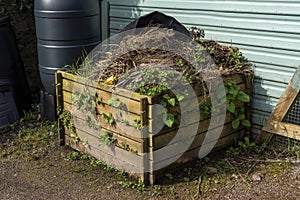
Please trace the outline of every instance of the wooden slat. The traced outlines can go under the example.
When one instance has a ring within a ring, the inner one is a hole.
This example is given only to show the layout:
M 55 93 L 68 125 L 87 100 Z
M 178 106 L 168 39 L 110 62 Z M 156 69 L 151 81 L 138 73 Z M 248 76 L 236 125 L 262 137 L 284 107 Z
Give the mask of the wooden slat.
M 176 161 L 180 163 L 188 162 L 194 159 L 200 158 L 199 157 L 199 151 L 202 146 L 200 146 L 198 147 L 185 152 L 180 156 L 180 154 L 174 155 L 174 157 L 170 157 L 164 160 L 160 160 L 159 162 L 155 161 L 149 161 L 152 163 L 153 167 L 154 177 L 155 175 L 155 171 L 164 167 L 168 164 L 171 164 L 171 161 L 178 157 L 179 157 Z M 243 131 L 236 131 L 238 132 L 231 133 L 231 134 L 219 139 L 216 143 L 212 152 L 217 151 L 215 150 L 223 149 L 236 143 L 237 139 L 238 141 L 244 133 Z M 216 142 L 217 141 L 213 141 L 210 143 L 208 143 L 204 145 L 208 148 L 213 144 L 210 144 Z
M 206 139 L 206 143 L 204 145 L 203 143 L 204 139 L 206 136 L 206 131 L 200 134 L 195 137 L 190 137 L 187 132 L 187 137 L 170 144 L 165 144 L 168 146 L 162 147 L 165 150 L 155 150 L 158 152 L 163 152 L 161 153 L 154 154 L 154 158 L 149 158 L 155 162 L 160 162 L 169 158 L 167 157 L 173 157 L 177 155 L 183 154 L 186 151 L 205 145 L 209 144 L 215 141 L 228 136 L 229 135 L 235 132 L 239 132 L 244 130 L 244 128 L 242 127 L 236 130 L 232 129 L 231 123 L 227 123 L 224 127 L 224 128 L 220 130 L 216 127 L 215 130 L 219 131 L 223 131 L 220 133 L 220 137 L 216 138 Z M 185 150 L 183 146 L 185 142 L 189 142 L 186 144 L 192 144 Z
M 134 121 L 140 119 L 140 114 L 139 105 L 138 108 L 138 112 L 137 110 L 135 111 L 136 113 L 129 112 L 125 109 L 121 110 L 123 109 L 116 108 L 112 106 L 106 105 L 98 105 L 94 108 L 96 109 L 95 112 L 96 113 L 101 115 L 103 113 L 107 115 L 109 115 L 112 113 L 116 121 L 126 121 L 132 126 L 136 125 Z M 72 93 L 66 91 L 62 91 L 63 95 L 65 104 L 68 104 L 73 106 L 70 106 L 70 111 L 75 111 L 77 112 L 76 115 L 85 115 L 86 113 L 82 111 L 76 110 L 78 109 L 74 106 L 72 104 Z M 94 112 L 94 110 L 90 111 L 88 112 Z
M 113 93 L 102 90 L 97 89 L 89 87 L 86 86 L 79 83 L 74 82 L 64 79 L 63 80 L 63 89 L 66 94 L 65 95 L 64 100 L 70 103 L 72 103 L 72 97 L 75 92 L 78 92 L 82 94 L 91 95 L 96 98 L 97 95 L 97 100 L 99 100 L 104 104 L 98 105 L 100 109 L 102 105 L 108 105 L 109 100 L 113 97 L 117 98 L 122 104 L 124 106 L 126 106 L 126 108 L 122 108 L 122 107 L 119 109 L 126 109 L 133 113 L 135 113 L 139 114 L 139 107 L 140 103 L 139 100 L 129 99 L 131 98 L 125 97 L 124 97 L 116 93 Z
M 127 145 L 129 145 L 130 149 L 131 149 L 138 152 L 139 153 L 145 153 L 147 149 L 145 149 L 145 139 L 130 137 L 125 137 L 125 136 L 107 129 L 103 128 L 94 129 L 87 126 L 82 119 L 75 119 L 76 123 L 76 134 L 80 139 L 84 139 L 80 136 L 88 134 L 97 138 L 96 141 L 97 144 L 100 145 L 100 140 L 99 142 L 100 135 L 104 135 L 107 131 L 112 134 L 113 139 L 114 138 L 118 140 L 116 144 L 121 147 L 123 143 Z M 71 136 L 72 132 L 66 129 L 65 134 Z
M 103 161 L 109 165 L 121 170 L 125 170 L 126 172 L 131 173 L 136 172 L 133 174 L 137 174 L 144 171 L 142 160 L 143 155 L 137 155 L 130 152 L 124 151 L 124 150 L 117 147 L 111 148 L 107 147 L 99 148 L 91 146 L 89 148 L 85 148 L 83 144 L 79 142 L 75 143 L 73 139 L 66 135 L 65 138 L 67 146 L 68 145 L 74 149 L 88 154 L 95 157 L 96 158 Z
M 138 153 L 138 154 L 130 152 L 127 151 L 119 147 L 114 145 L 110 146 L 104 145 L 99 146 L 99 138 L 93 136 L 85 132 L 81 131 L 80 130 L 79 136 L 81 139 L 81 141 L 77 142 L 83 145 L 82 141 L 85 139 L 88 141 L 89 146 L 87 147 L 84 146 L 85 149 L 88 150 L 92 148 L 96 149 L 105 153 L 116 158 L 114 159 L 120 159 L 125 162 L 128 163 L 132 164 L 134 166 L 142 167 L 144 163 L 141 161 L 143 161 L 142 156 L 145 154 L 141 153 Z M 76 143 L 73 138 L 72 137 L 72 141 Z M 65 135 L 68 136 L 69 138 L 69 135 Z
M 105 122 L 105 120 L 101 117 L 97 115 L 95 120 L 94 118 L 95 116 L 90 113 L 86 113 L 84 114 L 80 111 L 73 110 L 70 104 L 64 102 L 65 110 L 71 111 L 70 112 L 80 123 L 82 120 L 82 124 L 80 125 L 75 124 L 76 126 L 89 127 L 83 123 L 88 117 L 92 119 L 95 123 L 97 122 L 96 126 L 97 125 L 98 125 L 103 128 L 110 131 L 115 132 L 125 137 L 131 138 L 133 140 L 141 142 L 143 141 L 143 134 L 141 130 L 137 129 L 137 127 L 130 126 L 117 121 L 116 124 L 115 124 L 111 126 Z
M 292 124 L 275 121 L 270 121 L 263 127 L 263 131 L 265 131 L 267 135 L 267 133 L 277 134 L 286 137 L 298 140 L 300 140 L 300 126 Z
M 172 130 L 172 131 L 162 134 L 160 134 L 153 136 L 153 139 L 149 145 L 154 148 L 154 150 L 158 149 L 168 144 L 174 137 L 178 132 L 178 130 Z M 210 124 L 210 117 L 199 122 L 198 130 L 197 131 L 197 135 L 200 134 L 201 134 L 207 131 Z M 224 124 L 228 124 L 233 119 L 231 114 L 227 114 Z M 191 125 L 186 126 L 181 128 L 183 128 L 183 132 L 186 132 L 188 136 L 189 134 L 189 127 Z M 182 139 L 186 138 L 186 136 L 184 136 L 180 139 Z M 177 141 L 179 141 L 180 138 L 179 137 Z
M 129 98 L 135 100 L 139 101 L 142 98 L 149 98 L 148 96 L 137 94 L 139 93 L 132 92 L 128 93 L 128 90 L 120 88 L 114 88 L 114 86 L 99 82 L 94 81 L 90 81 L 87 79 L 83 77 L 78 76 L 73 74 L 67 73 L 69 72 L 65 72 L 61 71 L 63 78 L 79 83 L 84 85 L 88 85 L 94 88 L 95 88 L 111 93 L 115 91 L 115 93 L 119 94 L 121 96 Z

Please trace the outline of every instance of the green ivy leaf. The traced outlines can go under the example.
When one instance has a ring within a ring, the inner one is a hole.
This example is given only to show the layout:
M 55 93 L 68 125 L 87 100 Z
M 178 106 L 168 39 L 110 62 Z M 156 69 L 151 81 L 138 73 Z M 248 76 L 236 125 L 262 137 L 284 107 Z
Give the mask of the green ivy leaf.
M 236 108 L 234 103 L 231 102 L 227 104 L 227 110 L 232 113 L 233 113 L 234 115 L 235 111 Z
M 240 120 L 238 119 L 236 119 L 232 121 L 232 125 L 233 129 L 237 129 L 240 125 Z
M 169 113 L 165 115 L 167 116 L 165 118 L 164 116 L 164 121 L 165 125 L 171 128 L 173 125 L 175 120 L 174 115 L 173 115 Z
M 227 94 L 226 99 L 229 100 L 233 100 L 237 97 L 231 94 Z
M 164 94 L 163 97 L 163 98 L 167 99 L 167 100 L 171 98 L 168 94 Z
M 111 97 L 108 101 L 108 105 L 113 106 L 118 108 L 119 107 L 120 107 L 122 103 L 119 101 L 120 100 L 115 97 Z
M 184 94 L 180 94 L 178 97 L 178 101 L 180 102 L 181 101 L 185 98 L 185 95 Z
M 228 90 L 229 94 L 233 94 L 231 95 L 236 96 L 237 95 L 239 90 L 239 86 L 235 85 L 231 85 L 233 86 L 230 86 L 229 91 Z
M 170 98 L 169 100 L 168 98 L 168 103 L 174 107 L 176 103 L 176 99 L 174 98 Z
M 237 99 L 242 102 L 248 102 L 246 103 L 250 102 L 250 98 L 244 91 L 240 91 L 237 96 Z
M 240 114 L 242 115 L 239 115 L 238 119 L 240 120 L 244 120 L 246 118 L 245 114 Z
M 249 120 L 245 119 L 243 120 L 242 121 L 242 125 L 246 127 L 251 127 L 251 122 Z
M 162 102 L 161 100 L 160 105 L 162 105 L 165 109 L 167 105 L 167 103 L 163 101 Z

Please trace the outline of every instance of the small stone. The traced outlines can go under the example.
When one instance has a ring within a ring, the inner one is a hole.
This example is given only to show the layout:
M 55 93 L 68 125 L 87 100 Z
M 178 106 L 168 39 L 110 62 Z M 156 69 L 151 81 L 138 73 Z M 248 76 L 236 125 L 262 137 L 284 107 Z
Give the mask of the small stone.
M 260 173 L 256 173 L 252 175 L 252 179 L 253 181 L 257 181 L 258 182 L 262 180 L 262 175 Z
M 206 171 L 207 170 L 209 174 L 217 174 L 218 172 L 218 170 L 216 168 L 212 167 L 206 167 Z

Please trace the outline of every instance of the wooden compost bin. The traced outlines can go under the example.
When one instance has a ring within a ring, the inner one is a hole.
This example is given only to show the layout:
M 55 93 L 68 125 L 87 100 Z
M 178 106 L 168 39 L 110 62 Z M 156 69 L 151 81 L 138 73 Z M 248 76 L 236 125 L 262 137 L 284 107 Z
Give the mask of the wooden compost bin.
M 101 118 L 101 113 L 105 113 L 108 117 L 112 109 L 108 102 L 112 96 L 113 86 L 102 83 L 91 83 L 87 84 L 87 80 L 67 72 L 60 71 L 56 73 L 57 97 L 57 104 L 60 116 L 59 119 L 59 137 L 60 143 L 91 155 L 105 162 L 109 165 L 119 164 L 115 162 L 125 163 L 131 169 L 123 169 L 130 173 L 132 169 L 142 172 L 136 175 L 147 184 L 154 184 L 156 172 L 155 169 L 161 165 L 171 157 L 179 154 L 183 155 L 177 161 L 178 163 L 188 161 L 198 157 L 198 153 L 206 134 L 210 121 L 210 117 L 205 117 L 201 115 L 197 134 L 186 152 L 180 152 L 174 151 L 170 154 L 153 157 L 153 152 L 167 145 L 177 133 L 176 129 L 172 128 L 165 128 L 155 135 L 152 134 L 153 124 L 155 117 L 152 112 L 153 106 L 157 101 L 155 98 L 130 92 L 123 90 L 115 94 L 120 102 L 129 102 L 129 113 L 126 130 L 120 129 L 116 124 L 125 123 L 116 119 L 114 125 L 108 124 L 102 116 Z M 83 87 L 87 87 L 92 88 L 95 92 L 95 102 L 100 99 L 102 103 L 95 103 L 95 109 L 98 116 L 98 130 L 84 126 L 85 119 L 77 119 L 75 130 L 71 130 L 62 121 L 62 111 L 66 111 L 72 114 L 72 93 L 79 90 Z M 224 127 L 221 136 L 214 147 L 214 151 L 232 145 L 246 133 L 249 129 L 242 126 L 237 129 L 233 129 L 231 123 L 233 119 L 232 114 L 227 113 Z M 247 76 L 242 74 L 236 74 L 226 78 L 240 86 L 250 97 L 251 85 L 251 76 Z M 114 145 L 99 145 L 100 135 L 109 132 L 114 140 Z M 250 120 L 250 103 L 245 103 L 245 114 Z M 138 129 L 135 125 L 134 121 L 138 121 L 140 127 L 147 126 L 147 130 Z M 185 132 L 189 132 L 189 126 L 184 127 Z M 142 134 L 147 134 L 147 137 L 141 138 Z M 199 94 L 198 99 L 201 99 L 203 94 Z M 110 162 L 114 159 L 114 163 Z

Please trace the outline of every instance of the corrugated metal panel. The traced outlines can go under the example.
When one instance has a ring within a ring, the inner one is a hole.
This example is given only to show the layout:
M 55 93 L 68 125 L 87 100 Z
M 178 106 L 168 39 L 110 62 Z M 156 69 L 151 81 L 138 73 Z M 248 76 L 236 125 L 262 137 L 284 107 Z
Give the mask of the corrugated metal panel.
M 207 39 L 214 39 L 225 45 L 230 45 L 238 47 L 250 61 L 254 63 L 255 77 L 253 91 L 253 133 L 259 133 L 261 127 L 274 108 L 296 68 L 300 63 L 300 0 L 249 0 L 245 1 L 241 0 L 235 0 L 227 1 L 223 0 L 215 1 L 193 0 L 122 0 L 106 0 L 109 4 L 109 34 L 111 35 L 116 33 L 129 22 L 138 17 L 151 12 L 155 10 L 163 12 L 174 17 L 188 27 L 195 26 L 203 28 L 205 31 Z

